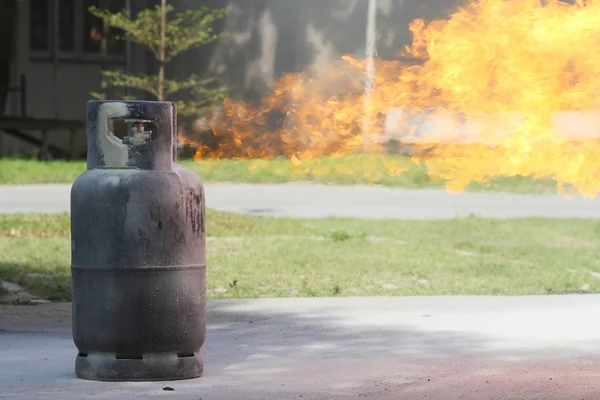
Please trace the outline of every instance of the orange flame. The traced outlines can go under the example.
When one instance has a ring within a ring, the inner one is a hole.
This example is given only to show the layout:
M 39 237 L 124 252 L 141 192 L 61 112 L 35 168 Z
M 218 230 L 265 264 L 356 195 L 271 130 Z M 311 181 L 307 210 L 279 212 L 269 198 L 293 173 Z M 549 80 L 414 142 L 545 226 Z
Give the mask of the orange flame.
M 427 22 L 418 18 L 409 25 L 415 39 L 395 60 L 376 60 L 376 71 L 369 103 L 365 105 L 365 61 L 347 55 L 336 65 L 302 74 L 288 74 L 275 83 L 270 94 L 261 99 L 259 106 L 229 99 L 224 102 L 221 115 L 212 119 L 211 126 L 219 144 L 209 150 L 205 145 L 199 149 L 196 158 L 240 157 L 255 158 L 290 157 L 296 165 L 306 158 L 365 150 L 370 152 L 383 150 L 385 142 L 391 138 L 418 149 L 429 149 L 424 161 L 432 178 L 446 180 L 448 190 L 459 191 L 472 181 L 486 182 L 493 176 L 554 177 L 561 192 L 568 184 L 585 196 L 594 196 L 600 189 L 600 117 L 599 111 L 600 57 L 595 52 L 600 46 L 600 2 L 580 0 L 570 4 L 555 0 L 474 0 L 445 19 Z

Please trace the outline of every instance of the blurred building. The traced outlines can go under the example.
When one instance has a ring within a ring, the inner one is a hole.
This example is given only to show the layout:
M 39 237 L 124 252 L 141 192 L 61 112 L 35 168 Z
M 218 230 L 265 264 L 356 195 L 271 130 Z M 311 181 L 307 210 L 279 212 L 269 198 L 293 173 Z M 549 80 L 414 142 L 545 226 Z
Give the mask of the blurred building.
M 86 102 L 90 99 L 89 92 L 101 89 L 101 68 L 125 68 L 127 59 L 124 40 L 117 40 L 118 32 L 104 27 L 101 21 L 91 15 L 87 10 L 92 5 L 113 10 L 123 9 L 127 0 L 4 0 L 0 10 L 0 25 L 4 31 L 0 41 L 0 104 L 2 112 L 0 123 L 0 154 L 26 156 L 42 153 L 46 157 L 81 157 L 85 149 L 84 123 Z M 145 58 L 138 48 L 131 51 L 131 66 L 143 71 Z M 144 1 L 135 0 L 136 6 L 144 6 Z

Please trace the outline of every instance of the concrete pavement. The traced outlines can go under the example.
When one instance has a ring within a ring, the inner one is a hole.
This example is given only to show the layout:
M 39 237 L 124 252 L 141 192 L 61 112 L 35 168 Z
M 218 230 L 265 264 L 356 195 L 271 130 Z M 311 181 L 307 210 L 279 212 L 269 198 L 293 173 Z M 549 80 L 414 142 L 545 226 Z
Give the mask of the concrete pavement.
M 80 399 L 133 399 L 164 398 L 198 400 L 253 399 L 438 399 L 600 399 L 600 323 L 595 314 L 600 306 L 600 295 L 574 295 L 568 296 L 513 297 L 428 297 L 234 300 L 209 302 L 207 341 L 204 348 L 205 376 L 191 381 L 143 383 L 103 383 L 77 380 L 73 372 L 75 351 L 70 334 L 70 304 L 0 307 L 0 398 L 61 400 Z
M 375 218 L 428 219 L 444 219 L 470 215 L 492 218 L 505 218 L 531 216 L 550 217 L 600 218 L 600 199 L 585 199 L 578 197 L 567 199 L 559 195 L 533 195 L 498 193 L 465 193 L 451 195 L 442 190 L 411 190 L 383 187 L 318 185 L 299 183 L 274 185 L 270 184 L 220 184 L 206 184 L 207 207 L 215 209 L 256 215 L 319 218 L 331 216 Z M 69 197 L 70 185 L 27 185 L 23 186 L 0 186 L 0 213 L 31 212 L 64 212 L 69 210 Z

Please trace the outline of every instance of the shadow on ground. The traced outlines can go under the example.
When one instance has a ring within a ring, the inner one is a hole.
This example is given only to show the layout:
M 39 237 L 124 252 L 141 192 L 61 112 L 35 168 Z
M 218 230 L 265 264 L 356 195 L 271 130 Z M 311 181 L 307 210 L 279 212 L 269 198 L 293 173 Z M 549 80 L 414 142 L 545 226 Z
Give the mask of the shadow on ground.
M 423 309 L 381 309 L 374 303 L 364 306 L 356 299 L 288 299 L 284 301 L 216 301 L 209 304 L 207 341 L 203 350 L 206 368 L 204 377 L 196 380 L 165 383 L 104 384 L 74 380 L 72 370 L 75 351 L 69 333 L 69 304 L 34 306 L 0 306 L 0 384 L 7 388 L 9 395 L 25 385 L 44 392 L 46 399 L 68 399 L 77 397 L 63 397 L 67 386 L 72 393 L 85 390 L 86 398 L 98 399 L 121 398 L 143 398 L 166 395 L 161 388 L 168 386 L 175 390 L 168 393 L 170 399 L 326 399 L 349 398 L 396 399 L 480 399 L 501 398 L 505 399 L 548 398 L 597 399 L 600 395 L 597 365 L 600 359 L 592 354 L 574 351 L 567 346 L 551 349 L 521 349 L 505 339 L 479 334 L 435 328 L 435 319 L 441 316 Z M 26 344 L 33 357 L 28 358 L 19 348 Z

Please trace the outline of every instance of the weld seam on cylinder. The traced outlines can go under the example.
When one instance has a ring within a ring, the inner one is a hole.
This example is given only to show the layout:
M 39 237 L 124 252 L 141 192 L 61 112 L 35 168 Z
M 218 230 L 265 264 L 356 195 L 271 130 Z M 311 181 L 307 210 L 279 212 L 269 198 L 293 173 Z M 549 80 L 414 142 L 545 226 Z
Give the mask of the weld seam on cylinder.
M 71 268 L 73 270 L 94 270 L 100 272 L 110 272 L 128 270 L 153 270 L 157 271 L 172 270 L 207 269 L 207 264 L 200 264 L 196 265 L 192 264 L 190 265 L 148 266 L 130 266 L 116 267 L 94 266 L 84 266 L 72 265 Z

